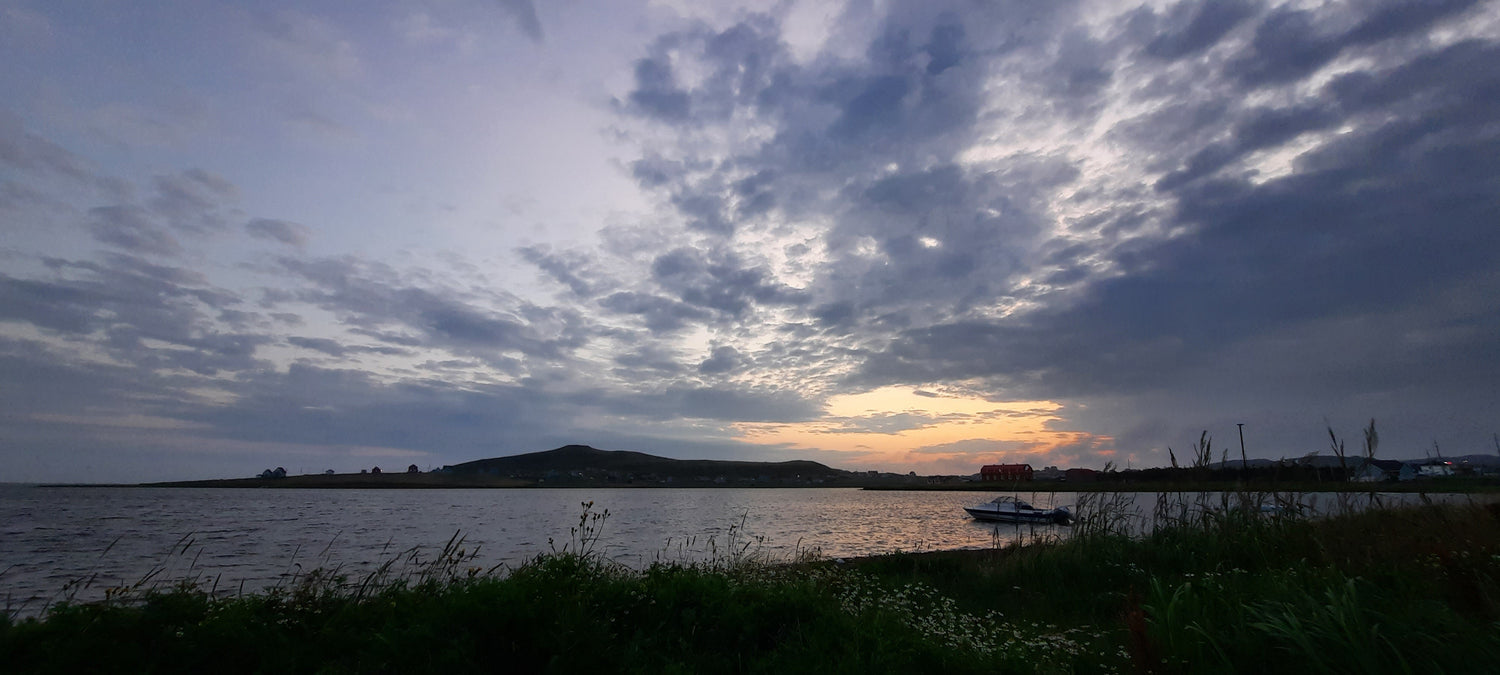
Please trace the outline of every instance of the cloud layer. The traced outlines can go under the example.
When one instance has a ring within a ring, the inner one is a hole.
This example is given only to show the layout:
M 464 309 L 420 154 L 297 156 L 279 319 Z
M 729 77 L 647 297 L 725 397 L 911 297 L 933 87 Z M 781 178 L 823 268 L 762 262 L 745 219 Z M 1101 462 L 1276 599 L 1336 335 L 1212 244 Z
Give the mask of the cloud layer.
M 1494 1 L 1328 3 L 1183 1 L 1174 3 L 850 3 L 810 30 L 797 8 L 704 7 L 694 17 L 614 6 L 650 29 L 630 33 L 622 16 L 577 17 L 526 2 L 458 3 L 419 14 L 385 6 L 386 28 L 291 9 L 255 17 L 194 17 L 232 48 L 193 70 L 173 70 L 120 46 L 141 87 L 87 93 L 69 62 L 110 56 L 69 41 L 93 19 L 32 8 L 60 39 L 3 49 L 60 82 L 64 97 L 47 104 L 37 83 L 13 74 L 0 80 L 6 99 L 43 102 L 0 114 L 0 214 L 9 235 L 0 257 L 0 424 L 18 480 L 107 480 L 256 472 L 265 465 L 351 469 L 386 456 L 433 465 L 576 443 L 681 456 L 820 459 L 842 467 L 959 472 L 998 458 L 1053 465 L 1164 464 L 1167 445 L 1188 446 L 1203 428 L 1227 439 L 1243 421 L 1252 457 L 1299 456 L 1320 446 L 1325 423 L 1350 431 L 1373 416 L 1392 456 L 1492 451 L 1500 377 L 1500 160 L 1500 13 Z M 559 143 L 516 173 L 471 150 L 493 124 L 546 105 L 579 136 L 608 138 L 610 158 Z M 225 107 L 217 83 L 252 72 L 254 120 Z M 470 176 L 553 175 L 539 199 L 504 198 L 505 183 Z M 83 112 L 130 108 L 157 122 L 152 145 L 130 126 Z M 594 164 L 554 172 L 579 157 L 614 166 L 613 182 L 586 182 Z M 152 84 L 165 78 L 198 95 L 186 102 Z

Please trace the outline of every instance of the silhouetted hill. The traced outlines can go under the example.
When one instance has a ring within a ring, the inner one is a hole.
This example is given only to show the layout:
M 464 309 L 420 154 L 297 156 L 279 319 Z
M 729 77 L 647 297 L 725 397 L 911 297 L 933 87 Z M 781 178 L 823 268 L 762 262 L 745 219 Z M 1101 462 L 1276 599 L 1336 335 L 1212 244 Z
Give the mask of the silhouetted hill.
M 713 480 L 721 477 L 728 481 L 823 481 L 848 476 L 848 472 L 837 470 L 816 462 L 803 460 L 767 462 L 712 460 L 679 460 L 630 451 L 605 451 L 582 445 L 570 445 L 552 450 L 479 460 L 444 467 L 444 471 L 459 474 L 484 474 L 525 479 L 604 477 L 616 480 Z

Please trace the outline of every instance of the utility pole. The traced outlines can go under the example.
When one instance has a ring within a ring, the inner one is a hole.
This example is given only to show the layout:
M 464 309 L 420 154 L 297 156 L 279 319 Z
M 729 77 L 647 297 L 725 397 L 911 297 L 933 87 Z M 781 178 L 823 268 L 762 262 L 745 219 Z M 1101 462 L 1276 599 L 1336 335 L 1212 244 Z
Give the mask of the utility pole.
M 1242 475 L 1246 475 L 1248 471 L 1247 459 L 1244 442 L 1243 429 L 1244 423 L 1237 423 L 1241 448 L 1242 458 Z

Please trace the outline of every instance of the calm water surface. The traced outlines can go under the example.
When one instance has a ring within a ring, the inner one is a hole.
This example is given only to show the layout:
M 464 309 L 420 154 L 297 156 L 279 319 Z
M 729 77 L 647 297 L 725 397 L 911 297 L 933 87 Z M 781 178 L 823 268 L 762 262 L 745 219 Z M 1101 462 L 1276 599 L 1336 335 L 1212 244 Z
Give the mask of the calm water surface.
M 195 577 L 216 581 L 219 591 L 256 590 L 275 584 L 289 573 L 336 565 L 355 578 L 415 547 L 434 553 L 459 532 L 481 566 L 514 565 L 570 542 L 569 528 L 577 526 L 585 501 L 592 501 L 596 512 L 607 510 L 596 549 L 622 564 L 640 568 L 658 560 L 702 560 L 744 545 L 774 558 L 789 559 L 800 550 L 816 550 L 831 558 L 905 551 L 988 547 L 1031 536 L 1067 536 L 1069 528 L 981 524 L 970 519 L 960 507 L 989 500 L 995 493 L 862 491 L 851 489 L 690 489 L 372 490 L 73 488 L 0 486 L 0 608 L 26 615 L 64 597 L 71 584 L 78 600 L 99 599 L 105 587 L 131 585 L 156 570 L 153 582 Z M 1078 502 L 1074 493 L 1013 493 L 1041 508 Z M 1122 495 L 1138 514 L 1152 513 L 1157 494 Z
M 1025 534 L 1013 526 L 997 528 L 972 522 L 960 508 L 990 498 L 982 493 L 884 492 L 843 489 L 733 489 L 373 490 L 74 488 L 0 487 L 0 603 L 26 607 L 56 599 L 71 581 L 93 578 L 79 599 L 100 597 L 105 587 L 131 584 L 154 570 L 163 569 L 154 579 L 179 579 L 193 573 L 218 581 L 219 589 L 264 588 L 293 571 L 339 565 L 354 576 L 417 546 L 439 549 L 457 532 L 470 550 L 479 549 L 479 565 L 515 564 L 568 543 L 588 500 L 598 513 L 608 509 L 596 548 L 620 563 L 640 568 L 657 560 L 703 559 L 725 551 L 733 541 L 774 557 L 789 558 L 799 550 L 816 549 L 833 558 L 895 551 L 991 546 L 999 539 Z M 1052 506 L 1052 495 L 1025 493 L 1038 506 Z

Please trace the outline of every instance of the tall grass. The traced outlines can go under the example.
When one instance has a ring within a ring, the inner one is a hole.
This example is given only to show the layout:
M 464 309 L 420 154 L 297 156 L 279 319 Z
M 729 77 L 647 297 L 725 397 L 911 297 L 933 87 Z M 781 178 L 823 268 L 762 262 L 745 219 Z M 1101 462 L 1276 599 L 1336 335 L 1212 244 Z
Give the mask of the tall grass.
M 1386 508 L 1375 503 L 1328 518 L 1310 519 L 1299 494 L 1160 495 L 1149 519 L 1124 497 L 1102 493 L 1078 507 L 1080 521 L 1069 538 L 1039 536 L 985 550 L 896 554 L 843 562 L 809 556 L 773 561 L 740 521 L 723 538 L 685 547 L 714 553 L 708 560 L 662 557 L 642 570 L 610 562 L 597 544 L 609 515 L 586 502 L 578 524 L 547 553 L 517 566 L 481 569 L 459 534 L 438 551 L 407 551 L 357 580 L 335 568 L 297 569 L 284 583 L 263 592 L 219 597 L 197 579 L 91 604 L 62 601 L 38 619 L 0 621 L 0 669 L 18 672 L 579 672 L 1372 672 L 1470 672 L 1500 655 L 1500 506 L 1468 504 Z

